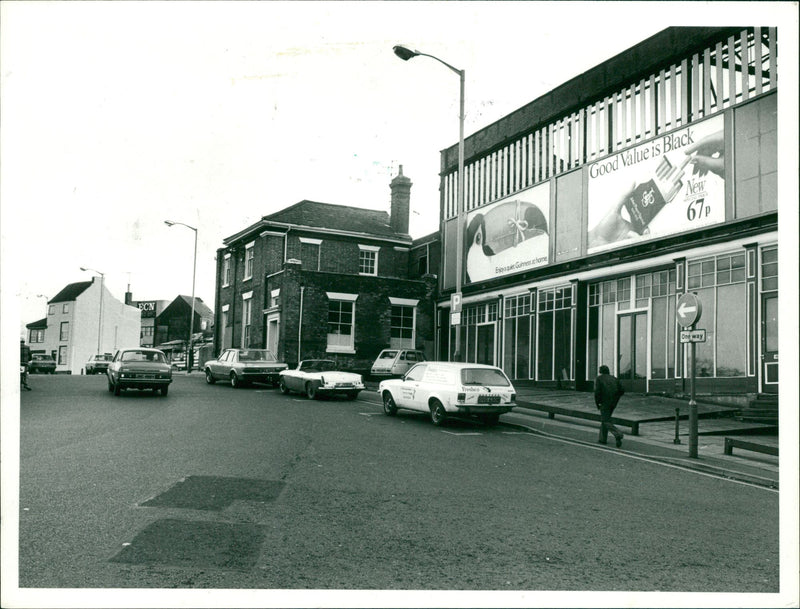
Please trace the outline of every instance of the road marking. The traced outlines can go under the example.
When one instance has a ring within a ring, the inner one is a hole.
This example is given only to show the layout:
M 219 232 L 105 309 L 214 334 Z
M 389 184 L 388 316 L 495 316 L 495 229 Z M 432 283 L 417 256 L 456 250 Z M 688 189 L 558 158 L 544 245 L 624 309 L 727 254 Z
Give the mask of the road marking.
M 451 431 L 439 430 L 443 433 L 451 435 L 460 436 L 479 436 L 484 435 L 480 432 L 453 432 Z

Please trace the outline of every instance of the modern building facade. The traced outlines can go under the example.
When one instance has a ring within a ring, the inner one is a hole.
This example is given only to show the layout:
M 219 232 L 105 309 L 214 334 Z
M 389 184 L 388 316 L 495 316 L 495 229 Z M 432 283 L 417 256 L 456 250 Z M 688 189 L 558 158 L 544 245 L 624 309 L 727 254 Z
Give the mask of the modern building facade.
M 696 342 L 697 393 L 740 396 L 778 392 L 778 347 L 777 32 L 775 28 L 669 28 L 569 81 L 465 139 L 465 203 L 462 215 L 457 210 L 458 163 L 456 145 L 441 154 L 441 206 L 443 254 L 437 324 L 438 357 L 448 360 L 457 327 L 465 360 L 500 365 L 512 378 L 580 390 L 589 389 L 600 365 L 607 364 L 630 391 L 682 394 L 688 392 L 690 344 L 682 343 L 677 304 L 682 294 L 694 293 L 703 308 L 694 328 L 705 330 L 705 342 Z M 456 286 L 456 255 L 463 257 L 462 324 L 450 327 L 450 297 Z M 463 230 L 464 251 L 455 250 L 458 230 Z
M 415 241 L 408 235 L 411 181 L 402 174 L 391 181 L 391 213 L 305 200 L 266 217 L 227 239 L 217 253 L 215 352 L 231 347 L 266 347 L 290 365 L 304 358 L 335 358 L 343 368 L 367 370 L 381 349 L 392 346 L 418 348 L 433 356 L 436 275 L 429 273 L 430 263 L 438 264 L 439 248 L 436 234 Z
M 49 300 L 45 327 L 30 328 L 31 351 L 53 355 L 57 365 L 56 372 L 80 374 L 89 358 L 98 353 L 113 353 L 119 348 L 139 345 L 140 329 L 140 312 L 138 308 L 127 305 L 116 299 L 95 276 L 92 281 L 73 283 L 66 286 L 54 297 Z

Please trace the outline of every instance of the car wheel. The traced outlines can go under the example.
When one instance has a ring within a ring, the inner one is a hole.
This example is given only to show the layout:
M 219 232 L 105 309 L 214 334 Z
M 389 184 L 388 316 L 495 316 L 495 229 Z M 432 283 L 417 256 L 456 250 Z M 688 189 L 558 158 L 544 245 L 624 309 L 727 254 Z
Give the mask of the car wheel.
M 108 386 L 108 390 L 109 392 L 113 392 L 114 390 L 114 386 L 110 378 L 107 378 Z
M 162 396 L 163 397 L 168 395 L 169 386 L 167 385 L 160 387 L 160 391 Z
M 119 396 L 121 392 L 121 388 L 119 383 L 114 383 L 113 390 L 113 392 L 115 396 Z
M 346 397 L 347 399 L 352 401 L 357 399 L 359 392 L 357 391 L 347 392 Z
M 242 384 L 238 377 L 238 376 L 235 372 L 231 372 L 230 377 L 230 383 L 233 388 L 237 388 L 241 387 Z
M 290 391 L 286 385 L 285 381 L 282 377 L 279 382 L 279 388 L 281 393 L 285 395 L 289 395 Z
M 447 415 L 444 406 L 438 400 L 434 400 L 431 405 L 431 420 L 434 425 L 438 426 L 442 425 L 445 420 Z
M 306 394 L 309 399 L 318 399 L 318 394 L 316 385 L 310 382 L 306 384 Z
M 383 395 L 383 410 L 386 415 L 393 416 L 397 414 L 397 407 L 390 392 L 385 391 Z
M 485 414 L 480 417 L 483 423 L 488 426 L 493 426 L 498 424 L 500 415 L 496 413 L 491 413 L 489 414 Z
M 205 376 L 207 384 L 215 384 L 216 381 L 213 376 L 211 372 L 210 368 L 206 368 L 205 371 Z

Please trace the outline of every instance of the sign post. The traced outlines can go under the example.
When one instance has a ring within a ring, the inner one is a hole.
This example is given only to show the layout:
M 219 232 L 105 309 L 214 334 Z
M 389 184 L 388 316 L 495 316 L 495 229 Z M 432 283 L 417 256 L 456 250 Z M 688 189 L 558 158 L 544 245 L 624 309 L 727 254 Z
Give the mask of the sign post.
M 696 295 L 691 293 L 684 293 L 678 300 L 676 309 L 677 321 L 684 329 L 680 336 L 681 343 L 691 343 L 690 370 L 689 432 L 689 458 L 698 458 L 698 418 L 697 405 L 695 399 L 695 370 L 696 342 L 705 342 L 706 334 L 702 329 L 696 330 L 694 326 L 701 316 L 702 312 L 702 304 Z
M 452 357 L 452 361 L 460 361 L 460 355 L 458 345 L 460 345 L 460 334 L 462 293 L 459 290 L 451 294 L 450 305 L 450 323 L 452 327 L 455 327 L 456 337 L 457 338 L 456 343 L 457 346 L 454 350 Z

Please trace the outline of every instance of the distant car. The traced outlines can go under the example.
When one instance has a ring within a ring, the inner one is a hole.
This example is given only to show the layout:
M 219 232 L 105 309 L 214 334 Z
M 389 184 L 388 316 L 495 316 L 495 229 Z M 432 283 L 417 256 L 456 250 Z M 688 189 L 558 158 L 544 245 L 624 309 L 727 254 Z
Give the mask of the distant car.
M 55 372 L 56 364 L 55 360 L 50 356 L 43 354 L 32 354 L 32 358 L 28 365 L 28 372 L 32 374 L 37 373 L 52 374 Z
M 169 385 L 172 381 L 172 370 L 165 355 L 161 350 L 150 348 L 132 348 L 118 350 L 109 364 L 107 371 L 108 391 L 120 396 L 121 391 L 129 389 L 160 391 L 163 397 L 168 394 Z
M 101 373 L 105 373 L 112 358 L 112 355 L 108 354 L 98 354 L 91 357 L 85 366 L 85 371 L 87 375 Z
M 301 361 L 296 369 L 286 370 L 280 373 L 280 379 L 279 383 L 281 392 L 287 394 L 292 391 L 303 393 L 311 399 L 336 395 L 340 395 L 352 400 L 356 399 L 360 391 L 365 389 L 361 375 L 337 370 L 337 365 L 333 360 L 319 359 Z
M 510 412 L 516 405 L 516 395 L 514 387 L 503 371 L 497 367 L 478 364 L 450 362 L 424 362 L 412 367 L 402 378 L 380 381 L 378 392 L 382 398 L 384 413 L 391 416 L 396 414 L 399 408 L 429 413 L 434 425 L 441 425 L 449 415 L 476 416 L 488 425 L 498 424 L 500 414 Z
M 419 362 L 423 362 L 426 358 L 421 351 L 410 349 L 384 349 L 377 357 L 371 368 L 371 374 L 374 376 L 401 376 L 407 372 L 411 367 Z
M 268 349 L 246 349 L 232 348 L 224 351 L 217 359 L 206 361 L 204 365 L 205 376 L 207 383 L 213 384 L 218 380 L 230 382 L 232 387 L 239 387 L 253 382 L 266 383 L 278 386 L 280 372 L 289 368 L 285 363 L 278 362 L 276 358 Z

